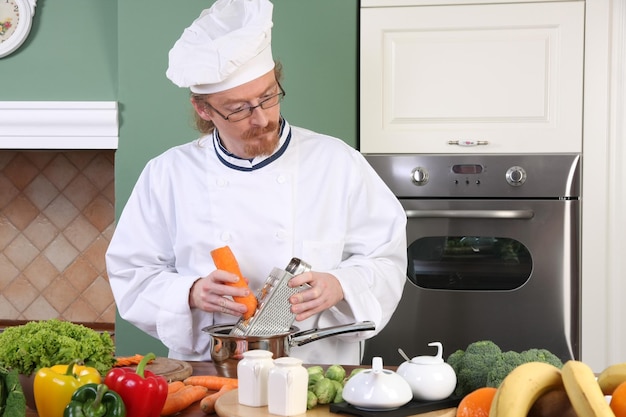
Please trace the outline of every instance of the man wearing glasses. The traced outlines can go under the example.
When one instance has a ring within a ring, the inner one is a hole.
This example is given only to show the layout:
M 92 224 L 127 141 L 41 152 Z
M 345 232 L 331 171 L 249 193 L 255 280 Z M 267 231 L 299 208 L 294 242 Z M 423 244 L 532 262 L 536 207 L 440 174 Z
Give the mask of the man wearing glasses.
M 186 360 L 210 360 L 209 336 L 200 330 L 213 324 L 234 324 L 247 309 L 231 297 L 244 296 L 246 290 L 227 285 L 238 280 L 233 274 L 215 268 L 210 253 L 213 249 L 229 245 L 253 293 L 259 290 L 274 267 L 284 268 L 294 256 L 310 264 L 313 270 L 293 277 L 291 286 L 310 285 L 290 299 L 292 312 L 296 314 L 296 325 L 302 330 L 373 320 L 376 330 L 334 336 L 291 349 L 289 354 L 312 364 L 360 364 L 364 340 L 374 335 L 387 324 L 400 299 L 406 276 L 406 215 L 395 197 L 361 155 L 341 140 L 290 125 L 279 112 L 286 93 L 280 84 L 281 67 L 273 61 L 271 50 L 272 4 L 267 0 L 218 0 L 187 28 L 171 50 L 167 76 L 178 86 L 190 89 L 200 139 L 171 149 L 147 163 L 117 224 L 106 258 L 109 277 L 120 316 L 168 346 L 170 357 Z

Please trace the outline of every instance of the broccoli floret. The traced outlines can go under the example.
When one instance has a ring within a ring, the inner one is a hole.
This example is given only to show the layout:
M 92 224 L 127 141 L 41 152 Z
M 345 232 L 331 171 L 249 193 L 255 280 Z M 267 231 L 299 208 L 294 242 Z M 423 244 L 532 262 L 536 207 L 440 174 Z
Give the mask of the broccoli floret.
M 454 392 L 455 396 L 464 396 L 481 387 L 498 387 L 509 373 L 518 366 L 527 362 L 545 362 L 562 369 L 563 363 L 558 357 L 546 349 L 529 349 L 520 353 L 513 351 L 502 352 L 499 346 L 493 342 L 488 340 L 470 343 L 465 350 L 457 350 L 448 357 L 447 362 L 455 371 L 457 378 L 457 385 Z
M 547 349 L 541 349 L 534 348 L 521 352 L 520 354 L 524 362 L 544 362 L 552 365 L 560 369 L 563 365 L 561 359 Z
M 520 353 L 513 351 L 506 351 L 496 360 L 492 368 L 487 375 L 487 386 L 498 388 L 506 376 L 515 368 L 523 363 L 523 360 Z
M 488 340 L 483 340 L 469 344 L 458 363 L 457 380 L 457 385 L 455 391 L 455 395 L 464 396 L 479 388 L 487 386 L 487 377 L 489 372 L 494 366 L 497 360 L 502 356 L 502 352 L 499 346 L 493 342 Z
M 461 360 L 465 352 L 461 349 L 459 349 L 448 356 L 447 361 L 448 364 L 452 367 L 454 371 L 458 374 Z
M 459 349 L 448 356 L 447 361 L 446 361 L 452 368 L 457 376 L 457 384 L 455 390 L 455 395 L 460 395 L 461 389 L 458 379 L 458 376 L 460 373 L 462 359 L 465 353 L 463 349 Z
M 465 357 L 469 354 L 487 356 L 490 360 L 495 357 L 498 357 L 502 352 L 500 348 L 497 344 L 492 341 L 486 340 L 474 342 L 468 345 L 465 351 Z

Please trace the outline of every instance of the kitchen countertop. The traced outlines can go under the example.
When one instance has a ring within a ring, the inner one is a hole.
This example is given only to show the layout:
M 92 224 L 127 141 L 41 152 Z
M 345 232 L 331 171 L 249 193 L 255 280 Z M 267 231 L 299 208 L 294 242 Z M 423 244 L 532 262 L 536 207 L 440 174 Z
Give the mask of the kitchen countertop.
M 189 362 L 193 369 L 193 375 L 217 375 L 217 372 L 212 362 Z M 456 413 L 456 407 L 448 409 L 419 414 L 420 417 L 455 417 Z M 207 417 L 200 409 L 198 404 L 195 404 L 175 416 L 177 417 Z M 315 409 L 317 417 L 318 416 L 326 414 L 329 416 L 350 416 L 349 414 L 337 413 L 332 413 L 328 410 L 328 406 L 319 406 Z M 26 417 L 38 417 L 37 412 L 27 408 Z M 349 372 L 355 367 L 353 366 L 345 366 L 346 370 Z M 327 410 L 327 413 L 323 413 L 323 410 Z

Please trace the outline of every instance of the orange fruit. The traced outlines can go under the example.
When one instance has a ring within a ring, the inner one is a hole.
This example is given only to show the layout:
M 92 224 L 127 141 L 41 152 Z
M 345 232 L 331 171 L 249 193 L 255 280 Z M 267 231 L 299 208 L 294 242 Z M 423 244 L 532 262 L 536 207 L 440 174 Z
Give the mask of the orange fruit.
M 610 407 L 615 415 L 615 417 L 626 417 L 626 382 L 623 382 L 615 389 L 612 395 L 610 402 Z
M 463 397 L 457 408 L 456 417 L 488 417 L 491 405 L 492 402 L 497 391 L 497 389 L 493 387 L 483 387 L 475 390 Z

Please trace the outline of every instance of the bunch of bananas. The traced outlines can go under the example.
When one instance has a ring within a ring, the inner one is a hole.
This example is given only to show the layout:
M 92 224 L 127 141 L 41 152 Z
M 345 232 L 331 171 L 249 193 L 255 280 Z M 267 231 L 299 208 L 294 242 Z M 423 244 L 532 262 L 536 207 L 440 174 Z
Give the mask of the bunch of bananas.
M 537 362 L 531 362 L 520 365 L 508 374 L 498 389 L 491 405 L 489 417 L 526 417 L 537 400 L 545 394 L 562 390 L 566 393 L 573 410 L 578 417 L 615 417 L 604 395 L 611 395 L 619 384 L 626 381 L 626 363 L 611 365 L 600 374 L 597 379 L 590 367 L 581 361 L 571 360 L 566 362 L 561 369 L 549 364 Z

